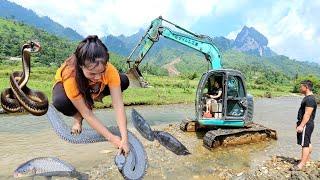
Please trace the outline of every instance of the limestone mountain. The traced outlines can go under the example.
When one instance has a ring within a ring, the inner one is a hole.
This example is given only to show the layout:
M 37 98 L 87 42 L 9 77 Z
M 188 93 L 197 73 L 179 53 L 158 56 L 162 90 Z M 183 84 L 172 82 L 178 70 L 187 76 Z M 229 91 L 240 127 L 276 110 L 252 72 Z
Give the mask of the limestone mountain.
M 261 56 L 271 56 L 276 54 L 268 47 L 268 39 L 262 34 L 255 29 L 256 28 L 244 26 L 241 31 L 237 36 L 233 44 L 233 49 L 239 50 L 239 51 L 254 55 Z
M 276 55 L 268 46 L 268 39 L 262 34 L 252 27 L 244 26 L 240 33 L 239 32 L 235 40 L 229 39 L 222 36 L 214 37 L 213 40 L 216 45 L 222 52 L 233 49 L 247 54 L 254 55 L 262 57 L 268 57 Z M 110 49 L 110 50 L 118 53 L 124 56 L 128 56 L 135 46 L 139 41 L 146 31 L 141 29 L 138 32 L 130 36 L 126 36 L 122 35 L 118 36 L 109 35 L 103 38 L 105 42 Z M 152 55 L 152 52 L 158 52 L 165 48 L 178 49 L 182 50 L 189 51 L 189 48 L 182 46 L 179 44 L 170 40 L 160 37 L 160 41 L 156 43 L 150 52 Z

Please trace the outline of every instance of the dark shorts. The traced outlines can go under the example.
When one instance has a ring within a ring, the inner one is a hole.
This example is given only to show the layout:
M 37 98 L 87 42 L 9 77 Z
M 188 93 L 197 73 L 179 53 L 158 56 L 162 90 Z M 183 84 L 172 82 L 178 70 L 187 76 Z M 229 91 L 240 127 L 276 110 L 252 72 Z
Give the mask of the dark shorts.
M 305 127 L 304 128 L 302 133 L 297 133 L 297 144 L 302 146 L 303 147 L 309 147 L 309 146 L 311 143 L 311 136 L 314 128 L 314 124 L 312 123 L 307 123 Z M 297 126 L 299 126 L 301 122 L 297 122 Z
M 74 116 L 78 111 L 72 103 L 70 99 L 68 98 L 66 94 L 62 83 L 58 83 L 53 87 L 52 98 L 53 104 L 56 109 L 62 113 L 67 116 Z M 119 76 L 120 74 L 121 91 L 123 91 L 127 89 L 129 85 L 129 81 L 128 77 L 124 74 L 120 73 Z M 105 86 L 105 88 L 102 92 L 103 96 L 107 96 L 110 95 L 110 91 L 108 86 Z

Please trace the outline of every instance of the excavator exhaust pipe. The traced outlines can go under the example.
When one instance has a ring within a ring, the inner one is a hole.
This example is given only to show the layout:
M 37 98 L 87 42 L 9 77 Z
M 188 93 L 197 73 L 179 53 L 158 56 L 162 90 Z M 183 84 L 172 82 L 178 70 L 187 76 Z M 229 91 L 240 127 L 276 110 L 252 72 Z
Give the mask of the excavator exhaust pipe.
M 140 71 L 137 66 L 132 66 L 134 67 L 130 68 L 126 74 L 129 79 L 130 83 L 130 87 L 137 87 L 146 88 L 151 87 L 151 85 L 150 87 L 147 81 L 146 82 L 142 75 Z

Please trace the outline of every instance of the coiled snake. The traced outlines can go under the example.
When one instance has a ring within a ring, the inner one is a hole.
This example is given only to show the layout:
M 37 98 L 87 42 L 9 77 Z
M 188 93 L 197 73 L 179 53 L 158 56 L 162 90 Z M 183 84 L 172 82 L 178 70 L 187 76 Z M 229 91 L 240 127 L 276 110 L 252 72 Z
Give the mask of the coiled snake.
M 128 132 L 128 136 L 130 151 L 126 158 L 122 155 L 117 155 L 115 158 L 115 162 L 119 170 L 125 179 L 141 179 L 144 175 L 147 168 L 147 157 L 146 153 L 142 144 L 132 132 Z M 53 105 L 50 105 L 47 115 L 49 122 L 58 136 L 62 139 L 71 143 L 78 144 L 84 144 L 98 142 L 106 141 L 106 139 L 102 136 L 92 129 L 83 128 L 83 130 L 80 135 L 75 136 L 70 133 L 70 128 L 59 116 L 56 110 Z M 107 127 L 109 131 L 116 135 L 121 136 L 119 129 L 115 127 Z
M 36 53 L 40 51 L 41 47 L 39 43 L 34 42 L 30 42 L 23 45 L 21 53 L 22 53 L 22 62 L 23 72 L 19 71 L 13 72 L 10 76 L 10 88 L 5 89 L 1 94 L 1 105 L 4 110 L 8 112 L 16 112 L 20 111 L 24 109 L 34 115 L 39 116 L 46 114 L 48 107 L 48 100 L 45 94 L 39 91 L 33 90 L 27 87 L 26 85 L 29 79 L 30 73 L 30 61 L 31 53 Z

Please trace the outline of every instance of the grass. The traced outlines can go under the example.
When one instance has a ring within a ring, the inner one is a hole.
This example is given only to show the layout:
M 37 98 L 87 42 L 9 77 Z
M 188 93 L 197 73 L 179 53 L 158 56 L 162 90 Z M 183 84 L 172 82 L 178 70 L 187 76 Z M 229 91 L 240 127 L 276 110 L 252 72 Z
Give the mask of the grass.
M 156 105 L 165 104 L 188 103 L 193 103 L 195 98 L 195 94 L 199 79 L 190 80 L 182 77 L 154 76 L 152 75 L 146 75 L 145 78 L 153 87 L 144 89 L 142 88 L 131 88 L 127 89 L 124 93 L 124 101 L 125 105 Z M 32 69 L 29 82 L 28 83 L 28 87 L 34 89 L 39 90 L 45 93 L 48 97 L 50 102 L 52 95 L 52 87 L 54 83 L 54 76 L 56 71 L 58 67 L 37 67 L 39 66 L 30 68 Z M 11 64 L 4 63 L 0 64 L 0 92 L 4 89 L 9 87 L 9 76 L 12 72 L 17 71 L 21 71 L 22 68 L 18 61 L 17 63 L 9 63 Z M 265 97 L 269 92 L 273 96 L 284 96 L 290 94 L 291 86 L 280 86 L 276 88 L 271 88 L 274 90 L 248 89 L 249 93 L 256 97 Z M 96 108 L 103 108 L 111 106 L 111 98 L 106 96 L 103 100 L 103 103 L 96 103 Z

